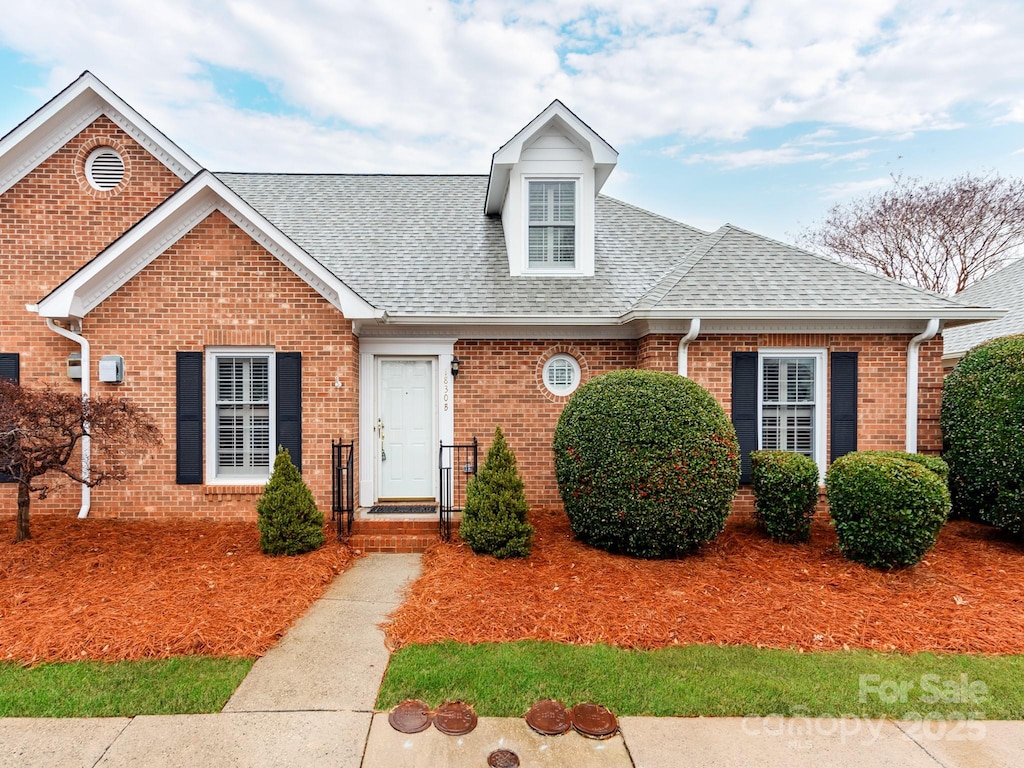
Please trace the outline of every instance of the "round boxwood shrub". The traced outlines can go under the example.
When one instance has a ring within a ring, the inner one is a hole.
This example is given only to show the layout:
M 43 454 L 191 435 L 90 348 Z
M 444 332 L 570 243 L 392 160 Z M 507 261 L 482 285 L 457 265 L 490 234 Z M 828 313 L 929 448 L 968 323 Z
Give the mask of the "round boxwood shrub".
M 871 451 L 861 453 L 871 453 L 875 455 L 899 458 L 917 463 L 935 473 L 944 483 L 948 483 L 949 477 L 949 468 L 947 463 L 940 457 L 917 453 L 910 453 L 903 451 Z
M 840 550 L 849 559 L 876 568 L 896 568 L 914 565 L 933 547 L 937 536 L 949 513 L 950 497 L 946 485 L 938 475 L 920 463 L 897 456 L 880 455 L 870 452 L 854 452 L 833 461 L 826 475 L 827 496 Z
M 819 496 L 819 471 L 816 462 L 806 455 L 782 451 L 756 451 L 751 453 L 751 473 L 755 504 L 754 517 L 761 529 L 773 540 L 792 543 L 808 541 L 810 537 L 811 523 Z
M 606 550 L 646 558 L 679 556 L 716 537 L 722 531 L 739 478 L 739 452 L 735 432 L 729 418 L 707 390 L 686 378 L 654 371 L 622 370 L 598 376 L 579 388 L 566 404 L 557 425 L 553 445 L 558 486 L 574 534 L 579 540 Z
M 1000 338 L 974 348 L 967 353 L 945 379 L 941 411 L 945 458 L 950 470 L 949 481 L 954 511 L 958 516 L 979 519 L 1004 529 L 1018 536 L 1024 534 L 1024 334 Z

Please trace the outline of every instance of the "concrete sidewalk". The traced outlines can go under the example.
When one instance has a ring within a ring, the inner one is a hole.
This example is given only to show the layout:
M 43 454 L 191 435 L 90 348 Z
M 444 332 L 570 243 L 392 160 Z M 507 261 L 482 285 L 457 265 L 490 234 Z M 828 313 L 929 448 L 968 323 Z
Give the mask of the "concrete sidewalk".
M 860 768 L 1017 768 L 1024 763 L 1024 721 L 896 722 L 881 720 L 792 718 L 620 718 L 620 733 L 605 741 L 588 740 L 574 733 L 553 737 L 538 736 L 519 718 L 481 718 L 475 731 L 463 737 L 445 736 L 433 728 L 414 735 L 399 734 L 388 725 L 387 714 L 372 712 L 388 657 L 379 625 L 401 601 L 403 588 L 420 573 L 419 555 L 371 555 L 358 560 L 294 626 L 279 645 L 258 661 L 220 714 L 90 719 L 0 719 L 0 768 L 89 768 L 121 766 L 235 766 L 247 768 L 331 765 L 337 768 L 485 768 L 489 753 L 500 748 L 516 751 L 523 767 L 585 766 L 589 768 L 684 768 L 762 766 Z

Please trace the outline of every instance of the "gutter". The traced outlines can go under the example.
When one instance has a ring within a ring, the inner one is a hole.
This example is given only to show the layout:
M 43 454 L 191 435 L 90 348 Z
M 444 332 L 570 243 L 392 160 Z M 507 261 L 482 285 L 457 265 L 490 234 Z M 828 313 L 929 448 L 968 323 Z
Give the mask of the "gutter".
M 907 453 L 916 453 L 918 445 L 918 420 L 919 350 L 921 345 L 935 337 L 939 329 L 940 322 L 939 318 L 931 318 L 924 331 L 911 339 L 907 349 L 907 378 L 906 401 L 906 448 Z
M 677 362 L 679 376 L 686 377 L 688 373 L 688 346 L 699 334 L 701 326 L 701 320 L 698 316 L 691 319 L 689 331 L 679 340 Z
M 52 331 L 78 344 L 81 348 L 82 376 L 81 383 L 82 401 L 86 401 L 90 396 L 90 343 L 81 333 L 81 321 L 78 321 L 78 333 L 58 326 L 52 318 L 46 318 L 47 327 Z M 91 437 L 86 433 L 82 439 L 82 478 L 87 482 L 90 478 L 91 444 Z M 81 490 L 82 496 L 81 507 L 78 515 L 79 519 L 87 518 L 91 508 L 91 486 L 82 483 Z M 88 432 L 89 423 L 86 423 L 86 432 Z

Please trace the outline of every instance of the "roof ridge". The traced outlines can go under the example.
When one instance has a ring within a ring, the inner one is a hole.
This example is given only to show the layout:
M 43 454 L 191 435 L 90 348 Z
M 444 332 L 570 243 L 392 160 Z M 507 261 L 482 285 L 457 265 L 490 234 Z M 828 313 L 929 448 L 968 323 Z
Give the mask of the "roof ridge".
M 739 233 L 753 237 L 763 241 L 771 242 L 814 258 L 855 272 L 859 274 L 913 291 L 931 298 L 938 298 L 954 306 L 965 306 L 961 303 L 950 297 L 883 275 L 862 268 L 825 255 L 814 252 L 786 242 L 750 231 L 727 222 L 723 227 L 727 227 Z
M 343 177 L 347 178 L 362 177 L 380 178 L 384 177 L 393 178 L 486 178 L 488 174 L 474 173 L 387 173 L 365 172 L 288 172 L 236 171 L 212 171 L 217 176 L 276 176 L 336 178 Z
M 649 305 L 651 307 L 657 306 L 686 275 L 724 237 L 729 225 L 724 225 L 714 232 L 708 233 L 697 243 L 647 292 L 636 301 L 633 308 Z

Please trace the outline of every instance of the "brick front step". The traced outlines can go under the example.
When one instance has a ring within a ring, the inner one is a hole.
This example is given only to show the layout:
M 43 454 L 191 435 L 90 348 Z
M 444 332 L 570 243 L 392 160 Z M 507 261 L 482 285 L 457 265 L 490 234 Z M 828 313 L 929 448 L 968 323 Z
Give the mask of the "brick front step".
M 389 553 L 420 553 L 439 540 L 439 529 L 437 517 L 432 516 L 428 519 L 414 520 L 390 519 L 376 519 L 370 520 L 363 518 L 354 520 L 351 534 L 346 541 L 350 548 L 366 552 Z M 453 532 L 457 532 L 459 523 L 455 520 L 452 526 Z

